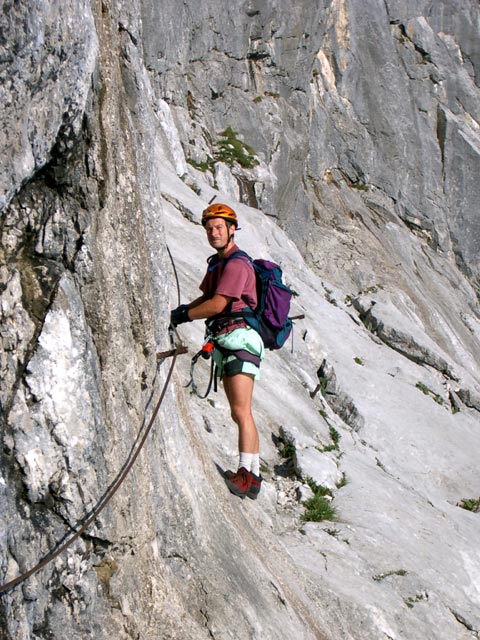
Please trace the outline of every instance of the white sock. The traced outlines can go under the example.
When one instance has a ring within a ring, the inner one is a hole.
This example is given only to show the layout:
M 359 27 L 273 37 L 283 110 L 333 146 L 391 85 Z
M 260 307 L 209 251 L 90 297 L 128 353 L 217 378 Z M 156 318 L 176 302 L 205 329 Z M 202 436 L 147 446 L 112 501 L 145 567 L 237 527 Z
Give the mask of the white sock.
M 239 464 L 239 468 L 242 467 L 246 469 L 247 471 L 251 471 L 252 462 L 252 458 L 254 454 L 250 453 L 240 452 Z
M 251 471 L 254 475 L 259 476 L 260 474 L 260 458 L 259 453 L 255 453 L 257 454 L 252 454 Z

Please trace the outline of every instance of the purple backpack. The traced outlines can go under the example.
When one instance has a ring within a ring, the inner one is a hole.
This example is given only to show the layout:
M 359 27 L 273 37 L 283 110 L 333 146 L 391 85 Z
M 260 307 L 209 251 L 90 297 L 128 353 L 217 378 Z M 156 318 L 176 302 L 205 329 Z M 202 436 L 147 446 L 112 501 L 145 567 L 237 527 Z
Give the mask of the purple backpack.
M 257 289 L 257 308 L 253 310 L 246 307 L 241 313 L 247 323 L 259 333 L 266 348 L 273 350 L 281 348 L 286 341 L 292 330 L 292 321 L 289 317 L 290 305 L 293 294 L 292 290 L 285 285 L 282 280 L 282 269 L 275 263 L 261 259 L 252 260 L 248 254 L 242 251 L 236 251 L 226 259 L 240 258 L 251 263 L 255 270 Z

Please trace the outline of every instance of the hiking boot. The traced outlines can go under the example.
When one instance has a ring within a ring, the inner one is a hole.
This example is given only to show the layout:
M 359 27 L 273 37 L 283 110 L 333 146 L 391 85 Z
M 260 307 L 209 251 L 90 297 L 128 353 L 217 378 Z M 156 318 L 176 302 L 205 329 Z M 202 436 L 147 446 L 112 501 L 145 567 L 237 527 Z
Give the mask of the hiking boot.
M 242 467 L 236 472 L 226 471 L 224 475 L 225 482 L 232 493 L 243 499 L 246 496 L 253 500 L 257 499 L 261 487 L 262 477 L 254 474 Z
M 258 476 L 250 472 L 252 479 L 250 488 L 247 493 L 247 497 L 253 500 L 256 500 L 260 492 L 261 484 L 263 480 L 262 476 Z
M 236 473 L 231 471 L 225 471 L 224 478 L 227 486 L 232 493 L 242 499 L 244 499 L 250 489 L 252 482 L 252 474 L 243 467 L 241 467 Z

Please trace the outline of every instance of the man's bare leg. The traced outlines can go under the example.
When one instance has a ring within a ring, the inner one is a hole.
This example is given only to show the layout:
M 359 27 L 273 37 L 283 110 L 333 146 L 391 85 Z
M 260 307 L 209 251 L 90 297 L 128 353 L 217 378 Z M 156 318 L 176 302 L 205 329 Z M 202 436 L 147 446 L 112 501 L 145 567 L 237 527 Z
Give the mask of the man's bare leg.
M 241 373 L 230 377 L 228 376 L 223 376 L 223 384 L 230 406 L 232 418 L 238 426 L 238 441 L 239 451 L 247 453 L 258 454 L 259 450 L 259 440 L 258 431 L 255 424 L 251 410 L 251 406 L 254 384 L 254 380 L 252 376 Z

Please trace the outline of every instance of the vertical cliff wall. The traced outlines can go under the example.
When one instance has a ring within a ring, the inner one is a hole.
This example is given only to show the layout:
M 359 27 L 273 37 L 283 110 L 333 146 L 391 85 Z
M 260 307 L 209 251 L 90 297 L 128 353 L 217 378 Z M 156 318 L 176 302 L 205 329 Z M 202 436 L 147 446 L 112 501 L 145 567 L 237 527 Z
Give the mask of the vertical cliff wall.
M 169 308 L 177 304 L 176 285 L 167 249 L 170 245 L 180 276 L 182 302 L 194 297 L 207 252 L 198 215 L 213 194 L 232 203 L 242 219 L 244 249 L 278 260 L 300 296 L 294 307 L 308 316 L 296 332 L 294 353 L 269 354 L 254 403 L 261 431 L 264 489 L 258 504 L 244 504 L 228 495 L 218 470 L 235 464 L 235 434 L 222 393 L 203 403 L 184 390 L 190 362 L 182 356 L 143 451 L 113 499 L 78 541 L 32 576 L 0 595 L 0 638 L 68 638 L 332 638 L 475 638 L 480 633 L 479 604 L 478 514 L 458 505 L 478 497 L 476 466 L 480 401 L 478 279 L 478 3 L 431 2 L 292 2 L 251 0 L 236 3 L 97 0 L 90 2 L 4 2 L 0 15 L 0 66 L 1 352 L 0 583 L 5 584 L 45 559 L 93 513 L 135 452 L 167 377 L 169 360 L 157 364 L 156 353 L 170 348 L 167 331 Z M 310 479 L 330 489 L 339 515 L 336 522 L 303 522 Z M 202 327 L 192 323 L 181 334 L 192 350 L 201 342 Z

